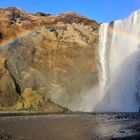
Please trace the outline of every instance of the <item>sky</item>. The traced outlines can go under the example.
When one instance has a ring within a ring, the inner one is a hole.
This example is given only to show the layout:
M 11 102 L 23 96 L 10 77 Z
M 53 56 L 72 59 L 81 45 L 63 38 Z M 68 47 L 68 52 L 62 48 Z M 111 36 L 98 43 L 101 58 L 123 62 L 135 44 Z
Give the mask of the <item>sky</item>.
M 65 12 L 76 12 L 84 16 L 94 19 L 99 22 L 109 22 L 114 20 L 121 19 L 126 17 L 133 12 L 139 9 L 140 9 L 140 0 L 0 0 L 0 7 L 8 7 L 15 6 L 24 10 L 32 13 L 41 12 L 49 13 L 53 14 L 57 14 Z

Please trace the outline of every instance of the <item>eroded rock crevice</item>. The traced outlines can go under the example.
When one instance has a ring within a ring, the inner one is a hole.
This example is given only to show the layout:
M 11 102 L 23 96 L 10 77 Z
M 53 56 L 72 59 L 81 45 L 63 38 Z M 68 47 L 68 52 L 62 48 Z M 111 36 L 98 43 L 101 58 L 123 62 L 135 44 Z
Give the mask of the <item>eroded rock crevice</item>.
M 13 76 L 10 70 L 8 67 L 7 62 L 7 60 L 5 60 L 4 63 L 5 68 L 7 69 L 10 75 L 14 82 L 16 91 L 20 96 L 21 94 L 21 88 L 16 79 L 14 76 L 14 74 Z

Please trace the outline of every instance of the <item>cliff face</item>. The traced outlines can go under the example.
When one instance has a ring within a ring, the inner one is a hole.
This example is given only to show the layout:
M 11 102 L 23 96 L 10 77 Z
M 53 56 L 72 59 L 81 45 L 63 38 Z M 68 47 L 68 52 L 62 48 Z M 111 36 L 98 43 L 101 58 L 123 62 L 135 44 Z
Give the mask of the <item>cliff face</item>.
M 75 13 L 66 13 L 58 15 L 53 15 L 41 13 L 31 14 L 16 8 L 12 7 L 13 8 L 0 9 L 0 40 L 1 44 L 0 57 L 1 57 L 0 64 L 0 85 L 0 103 L 1 109 L 6 109 L 10 107 L 15 110 L 17 109 L 40 110 L 48 112 L 63 112 L 66 110 L 62 107 L 66 107 L 72 110 L 78 110 L 79 106 L 82 101 L 82 91 L 91 88 L 96 85 L 98 81 L 97 77 L 96 54 L 96 50 L 98 42 L 98 32 L 99 24 L 95 21 L 79 15 Z

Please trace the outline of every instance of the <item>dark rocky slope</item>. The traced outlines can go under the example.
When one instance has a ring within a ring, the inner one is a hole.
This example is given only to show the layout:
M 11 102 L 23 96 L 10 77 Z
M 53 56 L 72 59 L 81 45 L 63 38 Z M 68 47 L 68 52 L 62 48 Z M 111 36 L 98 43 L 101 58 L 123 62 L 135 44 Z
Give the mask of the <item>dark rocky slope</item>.
M 31 14 L 14 7 L 3 9 L 2 7 L 0 10 L 0 40 L 1 44 L 0 55 L 0 107 L 1 110 L 13 109 L 11 110 L 41 110 L 47 112 L 63 112 L 66 110 L 65 107 L 72 109 L 82 101 L 82 97 L 80 95 L 83 90 L 90 88 L 97 84 L 98 80 L 97 77 L 96 54 L 96 50 L 98 42 L 98 32 L 99 24 L 95 21 L 79 15 L 75 13 L 66 13 L 58 15 L 54 15 L 46 14 L 39 12 L 35 14 Z

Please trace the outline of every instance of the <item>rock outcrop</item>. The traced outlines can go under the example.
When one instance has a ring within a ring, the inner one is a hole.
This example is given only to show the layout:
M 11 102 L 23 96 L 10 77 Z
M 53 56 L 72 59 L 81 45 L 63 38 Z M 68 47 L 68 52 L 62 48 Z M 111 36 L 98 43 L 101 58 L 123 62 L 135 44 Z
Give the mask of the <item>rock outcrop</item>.
M 16 90 L 16 86 L 15 85 L 14 80 L 11 76 L 5 65 L 4 61 L 5 61 L 1 56 L 0 59 L 0 105 L 5 107 L 6 106 L 10 106 L 14 104 L 19 100 L 19 96 Z
M 2 47 L 0 50 L 0 105 L 0 109 L 14 108 L 15 111 L 18 107 L 19 110 L 25 109 L 30 110 L 41 110 L 47 112 L 66 112 L 65 106 L 66 107 L 72 110 L 78 110 L 78 106 L 82 101 L 82 91 L 90 88 L 97 84 L 98 80 L 97 76 L 96 55 L 96 50 L 98 42 L 98 32 L 99 24 L 95 21 L 82 16 L 76 13 L 66 13 L 58 15 L 45 14 L 40 12 L 34 14 L 28 13 L 20 9 L 13 7 L 9 8 L 0 8 L 0 46 Z

